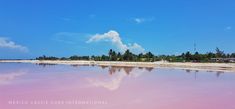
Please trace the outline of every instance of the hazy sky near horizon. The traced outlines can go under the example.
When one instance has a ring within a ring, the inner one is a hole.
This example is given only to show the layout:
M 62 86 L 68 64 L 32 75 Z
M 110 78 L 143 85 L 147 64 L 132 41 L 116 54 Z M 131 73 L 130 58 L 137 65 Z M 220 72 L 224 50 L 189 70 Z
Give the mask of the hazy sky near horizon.
M 195 42 L 197 51 L 201 52 L 214 51 L 215 48 L 218 47 L 228 53 L 235 52 L 235 48 L 234 44 L 235 38 L 235 0 L 0 0 L 0 58 L 32 58 L 43 55 L 61 56 L 80 55 L 97 55 L 106 54 L 110 48 L 122 52 L 128 49 L 136 53 L 150 51 L 156 54 L 178 54 L 182 52 L 189 51 L 193 52 Z

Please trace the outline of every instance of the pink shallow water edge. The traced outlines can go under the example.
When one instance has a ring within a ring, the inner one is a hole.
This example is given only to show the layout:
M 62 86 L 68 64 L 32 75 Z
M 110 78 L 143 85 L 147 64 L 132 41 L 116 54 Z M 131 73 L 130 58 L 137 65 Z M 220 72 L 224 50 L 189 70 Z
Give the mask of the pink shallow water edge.
M 143 68 L 121 67 L 89 66 L 52 65 L 42 65 L 18 63 L 0 63 L 0 109 L 235 109 L 235 73 L 213 72 L 201 71 L 181 70 L 157 68 Z

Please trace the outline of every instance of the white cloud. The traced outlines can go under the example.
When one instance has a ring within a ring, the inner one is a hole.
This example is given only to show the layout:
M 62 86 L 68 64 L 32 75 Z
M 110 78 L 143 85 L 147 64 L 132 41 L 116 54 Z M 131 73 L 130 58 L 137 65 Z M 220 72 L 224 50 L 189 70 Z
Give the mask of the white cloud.
M 154 20 L 154 18 L 152 17 L 150 18 L 134 18 L 133 20 L 138 24 L 145 22 L 150 22 Z
M 228 26 L 224 29 L 227 30 L 231 30 L 233 28 L 230 26 Z
M 143 47 L 136 43 L 130 44 L 127 45 L 123 43 L 121 38 L 118 32 L 114 31 L 115 30 L 110 30 L 109 32 L 102 34 L 96 34 L 91 37 L 87 42 L 88 43 L 102 41 L 102 40 L 105 41 L 111 42 L 112 44 L 116 46 L 119 51 L 123 53 L 128 49 L 132 52 L 135 53 L 144 53 L 145 51 L 145 49 Z
M 145 19 L 141 18 L 136 18 L 133 20 L 137 23 L 141 23 L 145 21 Z
M 23 52 L 28 52 L 28 48 L 24 46 L 16 44 L 16 43 L 12 41 L 7 38 L 4 37 L 0 37 L 0 48 L 6 48 L 15 49 L 19 50 Z

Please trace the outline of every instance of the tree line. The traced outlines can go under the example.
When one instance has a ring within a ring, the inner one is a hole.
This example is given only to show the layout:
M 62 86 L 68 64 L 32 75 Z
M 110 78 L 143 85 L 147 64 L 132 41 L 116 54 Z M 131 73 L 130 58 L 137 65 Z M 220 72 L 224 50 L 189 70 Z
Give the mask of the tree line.
M 235 53 L 226 53 L 218 48 L 217 49 L 216 47 L 215 52 L 200 53 L 198 52 L 192 53 L 188 51 L 179 55 L 154 55 L 154 54 L 150 52 L 137 54 L 132 53 L 130 50 L 127 50 L 123 53 L 117 52 L 111 49 L 109 51 L 107 55 L 95 56 L 81 56 L 75 55 L 68 57 L 64 57 L 60 58 L 52 56 L 45 56 L 45 55 L 35 58 L 38 60 L 85 60 L 104 61 L 125 61 L 144 62 L 152 62 L 157 61 L 164 60 L 172 62 L 210 62 L 212 58 L 235 58 Z

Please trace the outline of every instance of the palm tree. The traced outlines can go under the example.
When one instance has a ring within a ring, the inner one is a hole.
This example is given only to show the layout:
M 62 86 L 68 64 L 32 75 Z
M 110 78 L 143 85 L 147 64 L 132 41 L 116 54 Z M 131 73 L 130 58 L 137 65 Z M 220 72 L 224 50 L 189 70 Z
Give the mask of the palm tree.
M 128 50 L 130 49 L 127 49 L 123 55 L 123 59 L 126 61 L 132 61 L 133 59 L 132 53 Z
M 123 61 L 123 58 L 120 52 L 118 52 L 117 57 L 117 61 Z
M 117 61 L 117 55 L 115 51 L 113 51 L 111 55 L 111 60 L 113 61 Z
M 190 51 L 186 52 L 185 57 L 186 61 L 190 61 L 192 58 L 192 56 L 190 52 L 188 52 Z
M 217 46 L 216 51 L 216 58 L 220 58 L 224 57 L 225 53 L 224 55 L 224 51 L 221 51 Z
M 109 60 L 111 60 L 113 52 L 113 51 L 114 50 L 110 49 L 108 54 L 109 56 Z

